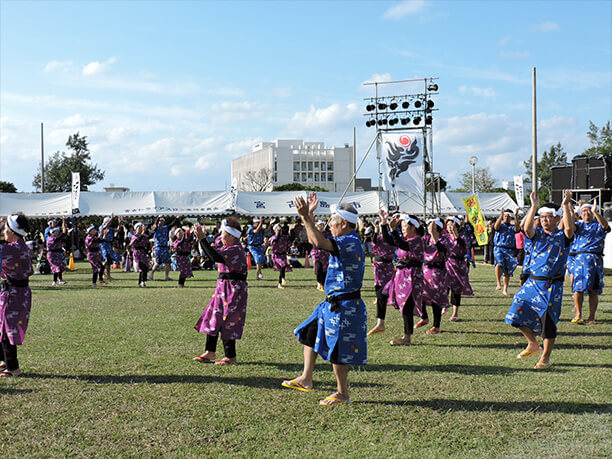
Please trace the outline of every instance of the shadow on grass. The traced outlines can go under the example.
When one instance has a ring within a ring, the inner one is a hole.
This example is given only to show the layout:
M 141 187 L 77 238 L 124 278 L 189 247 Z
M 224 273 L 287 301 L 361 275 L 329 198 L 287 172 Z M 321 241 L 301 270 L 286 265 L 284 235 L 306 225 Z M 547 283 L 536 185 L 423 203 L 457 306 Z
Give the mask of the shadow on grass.
M 98 384 L 174 384 L 178 383 L 193 384 L 212 384 L 216 383 L 256 388 L 286 390 L 281 386 L 281 382 L 285 379 L 290 379 L 289 375 L 280 375 L 275 378 L 254 376 L 242 377 L 236 377 L 212 375 L 177 375 L 171 374 L 161 375 L 101 375 L 81 374 L 69 375 L 34 373 L 27 373 L 21 377 L 25 379 L 58 379 L 80 381 Z M 383 385 L 376 383 L 353 382 L 350 386 L 357 387 L 382 387 Z M 320 387 L 331 387 L 334 385 L 330 382 L 329 384 L 323 383 L 317 385 Z
M 433 343 L 426 343 L 439 347 L 456 347 L 479 348 L 502 349 L 518 349 L 521 347 L 514 344 L 497 343 L 485 344 L 455 344 Z M 584 344 L 574 344 L 560 343 L 555 349 L 602 349 L 607 349 L 612 348 L 612 346 L 606 345 Z
M 7 394 L 20 394 L 33 392 L 33 390 L 27 389 L 4 388 L 0 388 L 0 395 Z
M 612 412 L 612 404 L 581 403 L 573 402 L 522 402 L 514 401 L 502 402 L 438 399 L 433 399 L 429 400 L 399 401 L 383 400 L 359 401 L 358 403 L 378 405 L 405 406 L 425 407 L 433 410 L 446 412 L 451 411 L 498 412 L 530 412 L 578 414 L 591 413 L 608 413 Z

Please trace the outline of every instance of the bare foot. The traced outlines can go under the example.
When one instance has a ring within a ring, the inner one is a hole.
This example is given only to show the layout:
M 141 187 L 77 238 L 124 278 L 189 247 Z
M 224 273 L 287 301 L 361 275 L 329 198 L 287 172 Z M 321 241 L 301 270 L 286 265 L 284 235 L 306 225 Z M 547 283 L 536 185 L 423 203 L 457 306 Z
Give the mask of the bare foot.
M 501 293 L 505 296 L 508 296 L 509 294 L 507 290 L 505 290 Z
M 497 285 L 496 288 L 496 290 L 501 290 L 502 289 L 501 285 Z

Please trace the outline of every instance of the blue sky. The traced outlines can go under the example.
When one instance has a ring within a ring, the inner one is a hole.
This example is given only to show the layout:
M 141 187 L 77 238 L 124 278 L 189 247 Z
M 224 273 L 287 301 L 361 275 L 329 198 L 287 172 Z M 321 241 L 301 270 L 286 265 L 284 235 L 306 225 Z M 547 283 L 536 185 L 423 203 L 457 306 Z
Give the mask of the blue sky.
M 67 136 L 77 131 L 88 137 L 93 159 L 106 173 L 106 179 L 92 188 L 97 191 L 112 183 L 135 190 L 219 190 L 230 184 L 230 159 L 249 152 L 254 142 L 296 137 L 337 146 L 353 142 L 353 126 L 357 126 L 357 156 L 360 161 L 374 133 L 364 125 L 364 98 L 372 95 L 362 82 L 440 77 L 433 128 L 435 169 L 455 187 L 460 174 L 470 170 L 468 158 L 475 154 L 500 182 L 524 171 L 521 163 L 531 154 L 531 68 L 538 68 L 538 151 L 560 141 L 571 158 L 588 147 L 587 132 L 589 119 L 599 126 L 612 118 L 612 1 L 519 1 L 295 2 L 114 1 L 36 2 L 0 0 L 0 179 L 14 182 L 20 191 L 33 191 L 31 183 L 40 158 L 40 122 L 45 122 L 45 154 L 65 149 Z M 374 155 L 366 160 L 359 177 L 377 177 Z M 419 92 L 420 88 L 399 85 L 397 92 Z

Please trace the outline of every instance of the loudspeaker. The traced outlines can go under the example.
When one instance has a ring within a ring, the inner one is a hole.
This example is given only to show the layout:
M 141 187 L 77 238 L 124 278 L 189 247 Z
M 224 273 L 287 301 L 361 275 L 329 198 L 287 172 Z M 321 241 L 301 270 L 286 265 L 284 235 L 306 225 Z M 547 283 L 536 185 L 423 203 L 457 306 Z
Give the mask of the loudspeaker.
M 588 158 L 585 156 L 578 156 L 573 158 L 572 163 L 573 173 L 572 171 L 573 181 L 573 189 L 588 189 Z
M 551 167 L 551 188 L 554 190 L 559 190 L 568 189 L 572 188 L 572 168 L 571 164 L 566 166 L 555 166 Z
M 572 188 L 578 189 L 604 188 L 608 189 L 612 188 L 612 154 L 608 154 L 596 157 L 577 156 L 572 159 L 572 180 L 573 178 Z

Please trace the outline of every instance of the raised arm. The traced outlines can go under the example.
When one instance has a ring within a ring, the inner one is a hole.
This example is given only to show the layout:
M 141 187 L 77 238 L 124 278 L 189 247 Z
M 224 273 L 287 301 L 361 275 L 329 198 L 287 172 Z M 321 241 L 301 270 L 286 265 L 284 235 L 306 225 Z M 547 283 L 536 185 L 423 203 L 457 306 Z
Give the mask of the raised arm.
M 527 237 L 531 239 L 535 234 L 534 221 L 536 213 L 539 207 L 539 198 L 533 190 L 530 195 L 531 206 L 524 220 L 524 231 Z
M 499 216 L 494 225 L 494 227 L 495 231 L 499 231 L 500 225 L 501 225 L 504 213 L 504 208 L 502 208 Z
M 564 190 L 564 198 L 562 202 L 563 214 L 564 232 L 567 239 L 572 239 L 574 235 L 575 231 L 575 225 L 572 213 L 570 208 L 571 206 L 571 200 L 572 194 L 571 190 Z
M 515 210 L 514 215 L 514 231 L 515 233 L 519 233 L 521 230 L 520 222 L 518 217 L 520 208 L 519 210 L 518 206 Z
M 597 199 L 595 199 L 592 209 L 591 209 L 595 217 L 602 227 L 606 232 L 610 231 L 610 228 L 609 223 L 605 217 L 597 211 Z
M 314 192 L 311 192 L 307 202 L 302 196 L 297 196 L 294 201 L 298 214 L 301 218 L 305 228 L 306 229 L 309 242 L 316 247 L 333 253 L 334 251 L 334 247 L 331 241 L 324 236 L 322 232 L 317 229 L 314 220 L 314 211 L 318 206 L 319 202 Z

